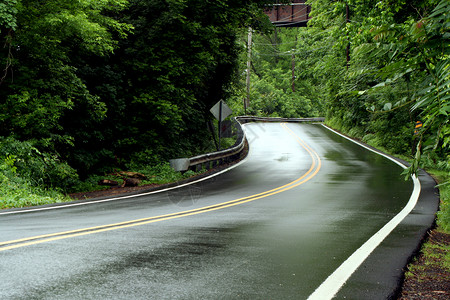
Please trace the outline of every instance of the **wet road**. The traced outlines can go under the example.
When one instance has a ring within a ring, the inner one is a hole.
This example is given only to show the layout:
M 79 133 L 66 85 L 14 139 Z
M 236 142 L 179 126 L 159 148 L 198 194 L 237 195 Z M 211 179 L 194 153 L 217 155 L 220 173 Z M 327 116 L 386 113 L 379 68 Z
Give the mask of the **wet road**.
M 400 175 L 402 168 L 387 159 L 344 139 L 320 125 L 304 124 L 252 123 L 245 126 L 251 152 L 245 161 L 227 172 L 192 185 L 154 194 L 86 205 L 20 213 L 8 211 L 0 212 L 0 299 L 306 299 L 348 258 L 407 205 L 414 188 L 412 180 L 405 182 Z M 383 279 L 350 278 L 338 294 L 338 298 L 370 293 L 383 300 L 394 279 L 380 285 Z M 377 259 L 374 266 L 362 265 L 355 274 L 366 268 L 376 268 L 381 262 Z M 395 240 L 408 235 L 406 226 Z M 384 278 L 391 276 L 387 269 Z

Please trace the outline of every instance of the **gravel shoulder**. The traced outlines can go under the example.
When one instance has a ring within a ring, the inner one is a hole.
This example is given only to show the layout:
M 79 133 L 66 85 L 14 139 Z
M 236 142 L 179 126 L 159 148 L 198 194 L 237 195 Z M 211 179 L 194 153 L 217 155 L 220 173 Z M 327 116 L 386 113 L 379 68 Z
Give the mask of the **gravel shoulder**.
M 445 256 L 450 256 L 450 235 L 436 229 L 430 232 L 427 243 L 422 246 L 422 249 L 418 256 L 415 257 L 405 273 L 405 280 L 402 287 L 402 292 L 398 299 L 404 300 L 411 299 L 450 299 L 450 266 L 446 266 L 442 263 Z

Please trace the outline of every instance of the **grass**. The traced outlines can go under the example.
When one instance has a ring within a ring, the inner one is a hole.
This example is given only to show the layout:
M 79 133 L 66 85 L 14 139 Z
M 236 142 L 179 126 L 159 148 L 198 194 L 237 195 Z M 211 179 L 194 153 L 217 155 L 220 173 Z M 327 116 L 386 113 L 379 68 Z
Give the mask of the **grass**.
M 437 180 L 440 194 L 440 209 L 437 213 L 437 227 L 436 232 L 440 232 L 449 235 L 450 233 L 450 176 L 449 172 L 440 170 L 428 170 Z M 423 255 L 424 264 L 433 268 L 442 268 L 449 272 L 450 272 L 450 244 L 436 243 L 429 241 L 423 245 L 421 251 Z M 419 280 L 425 278 L 425 272 L 418 275 Z M 414 262 L 408 268 L 414 269 Z M 430 281 L 430 278 L 426 279 Z
M 440 184 L 438 186 L 440 193 L 441 202 L 440 206 L 440 210 L 437 214 L 437 225 L 446 233 L 450 234 L 450 175 L 448 172 L 444 171 L 430 170 L 431 174 L 437 179 Z
M 71 201 L 74 200 L 61 191 L 49 188 L 43 188 L 42 179 L 38 180 L 32 180 L 27 177 L 27 172 L 23 172 L 17 168 L 16 163 L 24 160 L 19 157 L 9 155 L 8 157 L 0 156 L 0 209 L 18 208 Z M 147 179 L 142 181 L 140 185 L 155 184 L 164 184 L 179 181 L 199 174 L 205 172 L 205 169 L 198 172 L 188 171 L 183 173 L 174 171 L 167 162 L 152 166 L 142 166 L 130 165 L 128 171 L 134 171 L 145 175 Z M 118 175 L 116 171 L 108 173 L 93 175 L 81 182 L 76 175 L 66 188 L 66 193 L 87 192 L 108 189 L 108 186 L 102 186 L 98 185 L 98 181 L 102 179 L 107 179 L 116 181 L 121 185 L 123 177 Z M 225 149 L 232 146 L 236 142 L 236 137 L 221 139 L 221 149 Z M 204 151 L 211 152 L 216 151 L 213 143 L 211 143 L 210 148 Z M 17 144 L 23 148 L 21 143 L 15 142 Z M 37 164 L 40 170 L 42 165 Z M 33 162 L 38 161 L 34 158 Z
M 450 274 L 450 244 L 446 243 L 435 236 L 443 235 L 447 234 L 440 229 L 437 229 L 431 233 L 430 240 L 422 246 L 420 256 L 415 257 L 411 264 L 408 267 L 408 271 L 404 273 L 406 281 L 416 281 L 419 283 L 427 283 L 431 282 L 438 283 L 444 281 L 444 282 L 448 281 L 448 277 L 444 278 Z
M 5 176 L 0 176 L 0 209 L 15 208 L 34 206 L 41 205 L 71 201 L 72 199 L 57 191 L 53 190 L 48 190 L 32 186 L 30 183 L 17 177 L 9 178 Z
M 35 186 L 28 181 L 22 178 L 14 172 L 0 172 L 0 209 L 19 208 L 71 201 L 74 200 L 60 191 L 38 187 Z M 187 171 L 183 173 L 174 171 L 167 162 L 156 166 L 146 166 L 132 170 L 147 176 L 147 179 L 142 181 L 141 184 L 162 184 L 174 182 L 188 178 L 200 174 L 206 170 L 202 170 L 198 172 L 191 171 Z M 100 179 L 107 179 L 116 181 L 121 185 L 123 177 L 118 175 L 116 171 L 109 174 L 97 175 L 90 176 L 87 180 L 80 182 L 73 188 L 75 193 L 77 191 L 83 192 L 96 191 L 110 188 L 109 187 L 97 185 Z

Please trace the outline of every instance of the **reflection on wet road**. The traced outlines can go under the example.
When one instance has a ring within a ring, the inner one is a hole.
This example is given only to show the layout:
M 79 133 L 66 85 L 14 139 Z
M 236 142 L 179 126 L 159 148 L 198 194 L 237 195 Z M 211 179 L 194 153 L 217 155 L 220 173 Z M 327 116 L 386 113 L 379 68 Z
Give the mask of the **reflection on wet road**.
M 250 153 L 245 162 L 225 173 L 194 185 L 156 194 L 77 207 L 20 214 L 0 215 L 0 298 L 5 299 L 219 299 L 305 299 L 357 249 L 399 212 L 407 203 L 413 189 L 412 182 L 402 181 L 400 166 L 338 136 L 319 125 L 263 123 L 246 124 L 246 131 L 250 145 Z

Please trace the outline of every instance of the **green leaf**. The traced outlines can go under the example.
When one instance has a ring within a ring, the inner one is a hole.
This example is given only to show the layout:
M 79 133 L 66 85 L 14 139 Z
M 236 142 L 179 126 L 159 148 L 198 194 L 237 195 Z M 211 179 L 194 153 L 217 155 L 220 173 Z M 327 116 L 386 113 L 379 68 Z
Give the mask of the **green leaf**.
M 387 103 L 385 104 L 383 109 L 386 111 L 388 111 L 392 109 L 392 103 Z
M 443 107 L 439 110 L 440 114 L 447 116 L 448 116 L 448 114 L 450 111 L 450 105 Z

